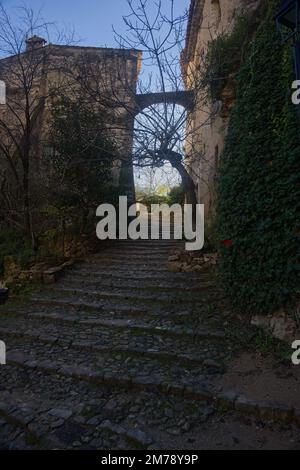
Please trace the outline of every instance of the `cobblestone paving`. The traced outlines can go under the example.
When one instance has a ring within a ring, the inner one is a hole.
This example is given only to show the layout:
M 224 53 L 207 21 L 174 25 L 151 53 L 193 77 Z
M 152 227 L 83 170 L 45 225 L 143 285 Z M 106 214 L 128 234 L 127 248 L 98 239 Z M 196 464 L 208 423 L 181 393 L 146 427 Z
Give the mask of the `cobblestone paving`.
M 227 316 L 223 308 L 222 294 L 208 272 L 193 274 L 171 273 L 166 270 L 167 257 L 179 243 L 173 242 L 120 242 L 70 269 L 63 279 L 54 286 L 42 289 L 21 304 L 8 304 L 0 309 L 0 337 L 7 345 L 7 366 L 0 366 L 0 449 L 173 449 L 222 448 L 273 448 L 276 442 L 282 449 L 299 447 L 300 433 L 296 425 L 281 425 L 254 417 L 245 419 L 239 412 L 226 412 L 226 402 L 216 395 L 214 384 L 217 377 L 224 373 L 228 359 L 238 351 L 239 344 L 226 333 Z M 237 435 L 250 436 L 242 445 Z

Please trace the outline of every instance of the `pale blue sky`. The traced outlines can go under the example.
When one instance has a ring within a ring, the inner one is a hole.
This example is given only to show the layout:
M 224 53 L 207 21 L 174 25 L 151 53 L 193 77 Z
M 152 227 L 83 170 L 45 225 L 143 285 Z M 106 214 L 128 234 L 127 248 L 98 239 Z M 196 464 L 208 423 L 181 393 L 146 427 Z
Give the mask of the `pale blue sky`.
M 83 45 L 115 47 L 115 42 L 112 30 L 113 23 L 118 31 L 124 31 L 124 25 L 122 19 L 122 15 L 128 14 L 128 9 L 126 0 L 19 0 L 2 0 L 3 4 L 10 9 L 14 6 L 24 4 L 36 10 L 42 9 L 43 17 L 50 22 L 56 22 L 61 30 L 64 25 L 70 29 L 74 28 Z M 175 0 L 176 13 L 181 14 L 190 5 L 190 0 Z M 155 0 L 149 0 L 149 3 L 155 4 Z M 163 0 L 163 3 L 168 2 L 168 0 Z

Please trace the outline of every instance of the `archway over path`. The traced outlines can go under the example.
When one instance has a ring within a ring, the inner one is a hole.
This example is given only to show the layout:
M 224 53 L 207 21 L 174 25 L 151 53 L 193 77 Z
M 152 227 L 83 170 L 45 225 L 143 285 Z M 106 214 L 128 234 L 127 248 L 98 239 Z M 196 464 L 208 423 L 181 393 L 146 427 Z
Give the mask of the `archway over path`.
M 184 149 L 186 138 L 187 119 L 193 109 L 195 101 L 195 91 L 189 91 L 161 92 L 155 93 L 137 94 L 135 98 L 136 103 L 135 112 L 134 140 L 133 149 L 133 164 L 135 168 L 140 167 L 162 168 L 165 164 L 176 171 L 180 176 L 186 196 L 186 200 L 189 204 L 196 205 L 197 201 L 194 182 L 185 164 L 185 153 Z
M 187 111 L 191 111 L 194 105 L 195 99 L 195 94 L 193 90 L 181 91 L 161 92 L 155 93 L 137 94 L 135 98 L 136 103 L 135 116 L 146 108 L 153 105 L 162 104 L 175 104 L 184 107 Z

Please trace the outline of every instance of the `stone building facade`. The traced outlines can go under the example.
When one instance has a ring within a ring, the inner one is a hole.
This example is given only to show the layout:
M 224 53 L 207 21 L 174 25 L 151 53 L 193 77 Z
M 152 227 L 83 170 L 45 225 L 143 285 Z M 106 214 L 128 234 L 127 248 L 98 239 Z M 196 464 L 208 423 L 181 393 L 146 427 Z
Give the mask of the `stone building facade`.
M 43 155 L 51 150 L 46 147 L 51 100 L 55 91 L 71 97 L 76 97 L 76 88 L 87 86 L 91 101 L 91 106 L 97 106 L 99 99 L 106 103 L 106 107 L 110 117 L 109 124 L 110 133 L 119 149 L 120 159 L 115 162 L 114 175 L 115 185 L 122 184 L 122 188 L 130 197 L 134 198 L 134 190 L 133 169 L 131 163 L 133 136 L 134 114 L 131 110 L 135 108 L 135 100 L 137 81 L 141 66 L 141 52 L 134 50 L 60 45 L 47 44 L 44 39 L 36 36 L 26 41 L 27 49 L 21 54 L 14 55 L 0 60 L 0 79 L 6 83 L 7 97 L 7 104 L 0 107 L 1 118 L 12 126 L 15 119 L 16 128 L 24 118 L 23 106 L 26 94 L 22 88 L 25 83 L 20 84 L 19 78 L 22 69 L 29 69 L 28 82 L 33 78 L 33 83 L 30 87 L 29 97 L 35 129 L 33 136 L 32 162 L 37 173 L 43 169 Z
M 204 102 L 200 97 L 191 118 L 186 146 L 187 162 L 192 176 L 196 185 L 198 201 L 205 204 L 205 212 L 207 217 L 211 217 L 214 212 L 214 208 L 216 181 L 216 171 L 220 157 L 222 153 L 229 122 L 230 111 L 234 103 L 234 92 L 229 85 L 223 90 L 221 100 L 217 102 Z M 223 34 L 231 31 L 239 14 L 243 10 L 256 8 L 260 2 L 256 0 L 191 0 L 185 50 L 183 54 L 183 64 L 184 76 L 187 89 L 195 89 L 195 82 L 198 78 L 198 70 L 201 74 L 201 67 L 204 63 L 210 41 Z

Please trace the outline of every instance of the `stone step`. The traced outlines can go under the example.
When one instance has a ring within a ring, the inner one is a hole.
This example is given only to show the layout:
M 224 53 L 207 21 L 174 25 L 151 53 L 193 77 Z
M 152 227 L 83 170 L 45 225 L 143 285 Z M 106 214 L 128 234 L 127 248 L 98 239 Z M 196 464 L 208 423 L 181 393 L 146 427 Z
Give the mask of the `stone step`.
M 144 254 L 147 255 L 158 255 L 162 254 L 168 256 L 185 250 L 185 243 L 175 244 L 167 244 L 163 245 L 159 244 L 154 245 L 147 242 L 147 244 L 134 244 L 130 245 L 127 241 L 126 244 L 121 244 L 121 242 L 118 242 L 109 249 L 106 249 L 96 252 L 96 254 L 106 253 L 125 254 L 129 255 L 133 254 L 140 255 Z
M 160 263 L 168 261 L 168 254 L 166 253 L 152 254 L 154 253 L 145 254 L 144 251 L 139 255 L 135 253 L 130 254 L 126 253 L 127 254 L 116 253 L 113 251 L 108 252 L 110 253 L 104 252 L 96 255 L 88 260 L 89 263 L 93 264 L 97 263 L 101 263 L 102 261 L 111 260 L 115 262 L 119 262 L 120 264 L 128 262 L 134 262 L 147 264 L 149 262 L 153 262 Z
M 154 392 L 133 386 L 115 388 L 107 384 L 96 384 L 62 375 L 57 376 L 44 370 L 24 367 L 19 362 L 16 366 L 8 365 L 5 373 L 0 371 L 2 381 L 11 376 L 15 377 L 14 388 L 2 394 L 3 402 L 0 403 L 0 414 L 4 414 L 6 418 L 17 419 L 20 426 L 28 431 L 42 448 L 68 449 L 73 447 L 79 449 L 112 450 L 116 447 L 123 450 L 140 448 L 147 449 L 151 445 L 163 449 L 153 436 L 149 428 L 154 425 L 158 432 L 176 427 L 182 436 L 192 432 L 192 428 L 200 421 L 206 421 L 214 412 L 213 408 L 208 406 L 205 400 L 201 402 L 180 396 L 162 393 L 156 388 Z
M 282 403 L 264 402 L 249 400 L 244 396 L 240 396 L 233 391 L 223 392 L 215 392 L 207 382 L 199 380 L 195 380 L 190 381 L 186 378 L 185 382 L 180 380 L 174 380 L 171 374 L 164 376 L 152 373 L 151 376 L 143 375 L 130 376 L 123 371 L 119 373 L 111 372 L 103 372 L 92 367 L 82 365 L 78 366 L 74 365 L 66 365 L 54 360 L 40 360 L 27 355 L 20 351 L 15 351 L 10 353 L 9 364 L 31 371 L 52 374 L 56 377 L 61 377 L 73 379 L 77 382 L 83 381 L 101 386 L 116 387 L 130 391 L 144 391 L 152 393 L 162 394 L 169 397 L 178 397 L 181 401 L 185 399 L 205 403 L 210 403 L 227 410 L 235 410 L 240 413 L 253 414 L 265 421 L 269 419 L 282 421 L 288 423 L 294 423 L 299 426 L 300 424 L 300 410 L 289 407 Z M 198 377 L 203 380 L 201 376 Z
M 177 325 L 173 325 L 169 322 L 159 326 L 139 320 L 129 319 L 108 319 L 96 317 L 88 318 L 86 316 L 61 313 L 37 313 L 29 313 L 28 318 L 33 319 L 37 319 L 70 324 L 76 324 L 94 327 L 101 327 L 131 330 L 139 334 L 142 332 L 151 335 L 161 336 L 163 337 L 168 336 L 172 338 L 179 337 L 186 337 L 189 339 L 193 338 L 198 340 L 209 339 L 214 339 L 218 341 L 223 341 L 226 337 L 225 332 L 218 330 L 210 330 L 203 325 L 197 328 L 185 327 Z
M 119 259 L 133 258 L 134 257 L 141 258 L 144 256 L 147 258 L 151 258 L 161 260 L 159 259 L 165 258 L 167 261 L 169 257 L 174 255 L 178 253 L 178 251 L 182 251 L 182 249 L 171 249 L 167 248 L 163 249 L 154 248 L 146 249 L 133 249 L 116 248 L 112 248 L 114 249 L 104 251 L 100 253 L 95 254 L 96 257 L 103 255 L 110 255 L 114 257 L 119 257 Z M 91 260 L 91 257 L 87 258 Z
M 63 347 L 67 346 L 80 351 L 88 351 L 102 353 L 111 353 L 141 358 L 141 357 L 157 359 L 159 361 L 182 364 L 187 366 L 193 364 L 203 365 L 210 368 L 222 369 L 222 364 L 216 362 L 217 352 L 208 351 L 209 339 L 204 337 L 199 338 L 192 337 L 187 340 L 182 336 L 162 337 L 159 332 L 149 335 L 148 331 L 131 328 L 124 330 L 102 324 L 100 329 L 93 326 L 81 323 L 74 324 L 71 331 L 67 322 L 58 324 L 52 323 L 42 323 L 35 320 L 30 322 L 30 329 L 25 322 L 16 322 L 16 325 L 9 325 L 7 321 L 5 326 L 0 327 L 0 337 L 9 342 L 9 338 L 17 338 L 27 340 L 39 341 L 48 345 L 55 344 Z
M 102 301 L 98 301 L 91 299 L 92 301 L 85 300 L 84 297 L 78 300 L 78 298 L 69 296 L 62 297 L 54 296 L 56 297 L 46 296 L 44 292 L 43 296 L 36 296 L 31 298 L 31 303 L 35 308 L 40 306 L 49 307 L 53 306 L 69 308 L 70 310 L 77 309 L 88 311 L 92 311 L 100 313 L 103 311 L 110 311 L 112 312 L 117 311 L 123 314 L 145 315 L 151 310 L 151 306 L 145 304 L 145 301 L 136 302 L 133 306 L 132 302 L 122 299 L 122 303 L 117 302 L 117 298 L 115 303 L 112 299 L 102 299 Z M 160 308 L 159 313 L 164 315 L 164 310 Z M 174 310 L 178 309 L 178 305 L 176 302 Z M 139 303 L 142 305 L 135 305 Z
M 1 381 L 9 382 L 6 378 L 15 377 L 14 388 L 1 394 L 0 415 L 7 421 L 16 423 L 27 432 L 31 439 L 44 449 L 69 449 L 92 450 L 137 449 L 166 449 L 165 443 L 176 438 L 188 443 L 205 425 L 205 430 L 211 430 L 217 421 L 210 418 L 215 416 L 218 422 L 224 422 L 224 410 L 231 414 L 240 427 L 245 425 L 244 436 L 255 424 L 248 423 L 242 424 L 241 413 L 259 418 L 261 438 L 264 428 L 268 428 L 279 437 L 281 431 L 274 427 L 274 421 L 282 422 L 288 425 L 289 436 L 298 439 L 297 427 L 292 428 L 293 423 L 298 427 L 300 411 L 279 403 L 253 401 L 232 391 L 215 393 L 208 387 L 197 387 L 175 388 L 171 383 L 161 384 L 152 383 L 141 376 L 138 382 L 126 383 L 126 377 L 119 377 L 118 387 L 97 382 L 101 378 L 89 373 L 85 370 L 75 371 L 71 368 L 59 370 L 59 374 L 48 371 L 45 364 L 24 363 L 23 358 L 14 358 L 19 361 L 13 366 L 9 365 L 0 371 Z M 164 436 L 164 442 L 160 445 L 155 435 Z M 0 429 L 0 439 L 6 427 L 2 425 Z M 12 449 L 19 448 L 20 443 L 16 442 Z M 31 446 L 27 444 L 28 451 Z
M 72 294 L 68 295 L 62 292 L 63 296 L 59 297 L 58 292 L 54 295 L 49 292 L 43 292 L 43 294 L 37 295 L 31 298 L 30 312 L 34 308 L 35 312 L 37 308 L 44 310 L 49 307 L 63 308 L 71 310 L 77 309 L 82 311 L 93 312 L 100 314 L 104 311 L 133 315 L 147 314 L 157 316 L 159 315 L 172 318 L 183 312 L 186 317 L 198 314 L 200 316 L 201 312 L 207 309 L 206 304 L 212 304 L 212 300 L 216 303 L 223 299 L 215 294 L 214 298 L 208 294 L 203 295 L 202 301 L 198 301 L 180 302 L 175 299 L 166 300 L 151 298 L 150 299 L 144 298 L 127 299 L 124 297 L 114 296 L 109 294 L 106 298 L 103 296 L 97 299 L 95 295 L 82 295 L 80 296 Z
M 147 303 L 152 302 L 163 304 L 174 304 L 182 303 L 187 305 L 192 304 L 196 304 L 203 301 L 207 295 L 211 296 L 212 295 L 210 287 L 206 289 L 199 287 L 198 291 L 191 291 L 188 296 L 177 291 L 172 291 L 172 295 L 163 292 L 163 293 L 146 294 L 138 290 L 122 292 L 106 290 L 97 290 L 89 289 L 86 287 L 82 288 L 72 287 L 58 286 L 43 292 L 46 294 L 48 293 L 52 297 L 59 297 L 63 295 L 65 299 L 66 297 L 87 298 L 97 301 L 101 301 L 103 299 L 129 301 L 137 302 L 138 303 L 143 302 Z
M 24 398 L 23 403 L 17 404 L 19 396 L 10 394 L 9 396 L 5 395 L 5 402 L 0 404 L 0 414 L 10 423 L 16 423 L 25 432 L 26 436 L 22 447 L 27 450 L 32 449 L 50 449 L 63 450 L 76 448 L 98 450 L 96 442 L 107 440 L 107 446 L 111 445 L 111 435 L 123 436 L 129 444 L 131 435 L 135 437 L 136 443 L 140 448 L 142 444 L 147 448 L 154 440 L 144 434 L 139 434 L 131 432 L 131 430 L 123 428 L 117 424 L 113 425 L 109 420 L 105 420 L 97 426 L 91 418 L 82 423 L 82 418 L 75 407 L 66 408 L 64 402 L 59 409 L 55 400 L 47 401 L 47 407 L 42 404 L 38 404 L 40 400 L 34 402 L 31 396 Z M 97 440 L 92 438 L 95 434 L 102 437 Z M 29 445 L 27 441 L 33 441 L 35 445 Z M 20 450 L 20 443 L 14 447 Z M 129 445 L 124 448 L 133 448 Z M 10 448 L 13 450 L 14 446 Z
M 111 247 L 116 247 L 114 246 L 122 247 L 131 248 L 129 247 L 139 248 L 143 247 L 147 248 L 151 247 L 174 248 L 172 247 L 177 246 L 179 247 L 184 246 L 185 242 L 180 240 L 165 240 L 161 239 L 157 240 L 152 239 L 146 240 L 133 240 L 127 239 L 129 240 L 117 240 L 113 242 L 112 241 Z
M 99 251 L 88 257 L 90 259 L 96 256 L 111 255 L 129 257 L 135 256 L 140 257 L 144 256 L 149 257 L 153 256 L 155 257 L 160 255 L 165 256 L 169 256 L 180 252 L 180 253 L 184 252 L 185 245 L 177 246 L 168 246 L 154 247 L 148 246 L 138 248 L 137 246 L 128 247 L 126 248 L 123 246 L 116 245 L 111 248 Z
M 19 315 L 44 314 L 55 315 L 59 313 L 71 317 L 83 317 L 87 319 L 101 319 L 110 320 L 111 318 L 129 321 L 139 319 L 145 323 L 157 326 L 173 325 L 178 323 L 182 323 L 188 320 L 192 323 L 192 317 L 194 313 L 194 318 L 198 318 L 201 313 L 200 308 L 196 312 L 185 309 L 175 311 L 150 309 L 149 310 L 121 305 L 116 305 L 110 308 L 104 308 L 101 304 L 75 301 L 71 301 L 60 299 L 45 300 L 33 301 L 29 308 L 18 308 Z M 6 308 L 2 316 L 13 315 L 16 310 Z M 204 309 L 205 314 L 208 309 Z
M 147 308 L 122 305 L 109 306 L 105 305 L 105 303 L 81 301 L 76 299 L 52 298 L 50 297 L 33 297 L 31 300 L 30 312 L 42 309 L 43 310 L 50 308 L 55 308 L 59 310 L 75 311 L 88 313 L 93 312 L 101 315 L 106 313 L 112 315 L 117 312 L 123 316 L 131 315 L 136 316 L 145 315 L 149 313 Z
M 8 365 L 0 367 L 0 449 L 3 434 L 7 440 L 7 425 L 15 427 L 16 432 L 21 432 L 17 448 L 37 445 L 44 449 L 101 449 L 164 448 L 151 435 L 151 428 L 169 444 L 175 442 L 174 437 L 166 437 L 170 427 L 181 438 L 186 431 L 191 439 L 201 432 L 202 412 L 221 413 L 216 419 L 222 418 L 224 410 L 231 410 L 237 420 L 240 412 L 253 413 L 262 423 L 266 419 L 299 422 L 300 412 L 280 405 L 254 402 L 234 392 L 220 392 L 220 376 L 224 371 L 224 363 L 239 349 L 239 342 L 232 338 L 229 325 L 223 332 L 223 318 L 220 314 L 220 308 L 224 308 L 221 290 L 212 282 L 209 270 L 198 273 L 171 273 L 167 271 L 168 254 L 177 249 L 178 242 L 127 242 L 120 241 L 66 271 L 65 277 L 54 286 L 43 290 L 22 304 L 8 303 L 0 315 L 0 339 L 6 341 Z M 212 421 L 210 426 L 216 426 L 216 421 Z
M 199 281 L 193 282 L 191 280 L 184 285 L 180 282 L 156 281 L 152 279 L 142 285 L 140 280 L 134 280 L 120 279 L 117 277 L 113 279 L 104 277 L 100 280 L 89 280 L 85 278 L 80 278 L 80 276 L 69 276 L 60 283 L 59 286 L 71 289 L 83 287 L 86 288 L 108 288 L 112 291 L 130 291 L 134 290 L 140 292 L 175 294 L 181 293 L 183 295 L 193 293 L 198 293 L 207 289 L 215 289 L 215 286 L 212 282 L 203 280 L 200 283 Z M 116 283 L 116 278 L 119 281 Z
M 168 256 L 172 253 L 179 251 L 185 250 L 185 245 L 183 244 L 176 246 L 177 245 L 171 246 L 140 246 L 142 247 L 134 246 L 127 246 L 125 249 L 124 246 L 120 246 L 116 244 L 108 250 L 108 249 L 95 253 L 98 255 L 102 253 L 108 253 L 124 255 L 124 254 L 129 255 L 136 254 L 138 257 L 145 253 L 145 256 L 154 255 L 164 255 Z
M 54 303 L 34 304 L 27 308 L 18 307 L 17 314 L 15 308 L 10 311 L 7 307 L 0 315 L 0 321 L 9 316 L 9 318 L 17 318 L 21 317 L 26 318 L 55 318 L 57 322 L 60 319 L 69 319 L 70 323 L 80 321 L 118 321 L 127 322 L 132 324 L 141 323 L 150 327 L 166 328 L 181 327 L 186 324 L 193 330 L 199 326 L 199 317 L 202 313 L 203 319 L 200 324 L 206 329 L 206 323 L 205 319 L 208 312 L 206 308 L 202 311 L 192 312 L 188 310 L 181 310 L 171 313 L 167 311 L 157 311 L 155 310 L 144 312 L 140 309 L 136 309 L 120 307 L 114 310 L 108 309 L 100 309 L 91 304 L 73 303 Z M 209 312 L 209 325 L 213 326 L 217 323 L 216 319 L 210 317 L 215 314 Z M 217 308 L 215 311 L 217 317 Z
M 129 269 L 104 270 L 90 273 L 92 272 L 85 269 L 84 270 L 68 271 L 65 278 L 71 281 L 73 278 L 80 279 L 91 278 L 97 280 L 115 279 L 129 281 L 127 280 L 143 283 L 148 282 L 155 283 L 159 283 L 167 281 L 171 284 L 176 283 L 176 282 L 183 287 L 188 286 L 205 281 L 210 280 L 210 276 L 206 272 L 200 273 L 189 273 L 188 278 L 186 273 L 172 273 L 168 271 L 164 272 L 165 273 L 155 271 L 143 272 L 137 272 L 135 269 L 129 277 L 128 275 Z
M 108 309 L 100 309 L 98 305 L 76 302 L 71 303 L 67 302 L 45 302 L 43 303 L 37 303 L 31 306 L 30 309 L 20 310 L 20 314 L 27 315 L 48 315 L 50 316 L 60 314 L 73 319 L 73 318 L 91 320 L 101 319 L 106 321 L 108 320 L 137 321 L 143 321 L 144 324 L 148 324 L 152 326 L 172 326 L 184 323 L 186 319 L 192 316 L 191 312 L 187 310 L 182 310 L 172 313 L 165 311 L 144 311 L 140 309 L 128 308 L 120 306 L 114 310 Z M 6 310 L 4 314 L 15 313 L 15 311 Z
M 167 268 L 167 264 L 168 262 L 167 258 L 163 258 L 160 260 L 150 259 L 146 260 L 142 256 L 139 260 L 135 260 L 134 257 L 128 259 L 124 262 L 117 258 L 113 259 L 109 257 L 102 258 L 90 260 L 78 263 L 74 266 L 73 270 L 81 269 L 83 267 L 93 270 L 100 268 L 104 266 L 113 267 L 116 269 L 123 268 L 121 269 L 147 267 L 159 270 L 162 268 Z
M 19 364 L 58 374 L 65 375 L 65 371 L 71 370 L 79 380 L 83 373 L 84 378 L 88 376 L 94 377 L 97 383 L 111 383 L 117 386 L 120 382 L 120 377 L 126 386 L 131 383 L 138 384 L 141 376 L 146 377 L 159 387 L 168 382 L 176 384 L 183 389 L 190 386 L 201 387 L 211 374 L 221 373 L 221 368 L 211 368 L 210 363 L 197 364 L 190 362 L 187 368 L 185 364 L 163 360 L 159 357 L 131 356 L 126 352 L 121 353 L 112 351 L 104 352 L 93 350 L 80 350 L 69 346 L 51 342 L 46 343 L 38 339 L 30 340 L 24 337 L 18 339 L 10 337 L 7 347 L 7 364 Z
M 186 244 L 182 243 L 181 244 L 165 245 L 152 245 L 149 243 L 146 245 L 137 245 L 131 244 L 133 245 L 125 244 L 127 245 L 118 244 L 114 245 L 111 249 L 107 250 L 102 250 L 95 253 L 97 254 L 104 253 L 125 254 L 129 256 L 135 254 L 139 256 L 143 254 L 147 256 L 152 255 L 164 255 L 167 257 L 176 253 L 185 251 Z
M 192 323 L 197 318 L 198 322 L 202 315 L 208 312 L 208 305 L 217 312 L 218 302 L 223 298 L 209 298 L 209 304 L 193 302 L 187 305 L 177 302 L 172 303 L 168 302 L 137 300 L 133 303 L 132 301 L 123 299 L 121 301 L 117 299 L 103 299 L 100 301 L 94 301 L 87 296 L 79 299 L 75 296 L 64 297 L 52 296 L 46 296 L 45 293 L 43 295 L 32 297 L 30 305 L 24 312 L 31 312 L 44 311 L 48 309 L 54 309 L 59 312 L 63 310 L 69 313 L 74 313 L 78 312 L 103 316 L 116 315 L 122 317 L 138 317 L 148 315 L 150 321 L 161 318 L 162 320 L 169 319 L 170 321 L 180 319 L 183 321 Z M 214 306 L 211 302 L 214 301 Z M 7 307 L 6 311 L 9 311 Z
M 0 447 L 1 451 L 12 450 L 38 450 L 41 443 L 37 435 L 28 429 L 28 425 L 32 422 L 34 413 L 32 408 L 31 408 L 25 403 L 18 405 L 11 396 L 7 397 L 4 393 L 1 393 L 0 410 Z
M 162 274 L 168 276 L 169 272 L 167 268 L 167 263 L 165 266 L 161 265 L 151 265 L 153 266 L 145 265 L 123 265 L 111 266 L 110 264 L 104 265 L 105 264 L 92 266 L 88 264 L 85 265 L 76 266 L 68 273 L 79 273 L 83 275 L 91 275 L 95 277 L 102 276 L 107 273 L 108 276 L 112 274 L 115 275 L 117 272 L 120 277 L 125 275 L 127 278 L 131 277 L 135 278 L 136 275 L 145 274 L 150 275 L 154 277 L 159 276 Z
M 153 242 L 164 242 L 168 243 L 171 242 L 180 243 L 184 242 L 184 237 L 181 236 L 181 234 L 176 232 L 172 229 L 170 231 L 166 230 L 163 230 L 159 229 L 158 232 L 158 239 L 151 239 L 151 234 L 152 233 L 148 232 L 148 240 L 136 240 L 139 242 L 144 242 L 148 243 Z M 126 242 L 126 240 L 116 240 L 116 242 Z
M 111 252 L 109 256 L 105 256 L 97 257 L 93 259 L 89 259 L 81 260 L 81 263 L 76 265 L 80 265 L 86 263 L 96 264 L 100 264 L 104 259 L 104 262 L 106 258 L 112 260 L 115 264 L 119 263 L 119 265 L 126 265 L 127 263 L 132 264 L 134 261 L 137 265 L 142 264 L 146 264 L 167 265 L 169 262 L 169 258 L 175 254 L 173 252 L 167 253 L 162 253 L 156 254 L 150 253 L 145 256 L 137 256 L 136 253 L 128 254 L 126 256 L 120 257 L 118 253 Z
M 169 250 L 158 251 L 154 249 L 149 250 L 145 251 L 144 249 L 140 251 L 127 250 L 121 249 L 117 250 L 115 247 L 114 249 L 101 251 L 90 256 L 85 259 L 92 262 L 96 260 L 100 260 L 103 258 L 110 258 L 121 261 L 126 260 L 135 260 L 140 261 L 147 260 L 151 261 L 151 260 L 159 262 L 163 259 L 168 260 L 168 257 L 172 255 Z
M 9 354 L 8 363 L 12 365 L 56 375 L 56 376 L 69 377 L 81 382 L 81 380 L 101 385 L 116 387 L 120 387 L 128 389 L 148 390 L 152 392 L 159 392 L 168 395 L 184 396 L 184 397 L 202 401 L 209 401 L 213 395 L 203 387 L 198 379 L 198 384 L 192 383 L 188 381 L 180 383 L 176 380 L 170 378 L 170 374 L 161 375 L 157 372 L 149 376 L 145 375 L 138 375 L 133 377 L 125 371 L 119 372 L 115 372 L 103 371 L 99 368 L 97 369 L 82 365 L 78 366 L 71 363 L 62 364 L 61 362 L 49 360 L 43 360 L 31 355 L 26 355 L 21 351 L 15 350 Z M 192 382 L 197 381 L 194 377 Z

